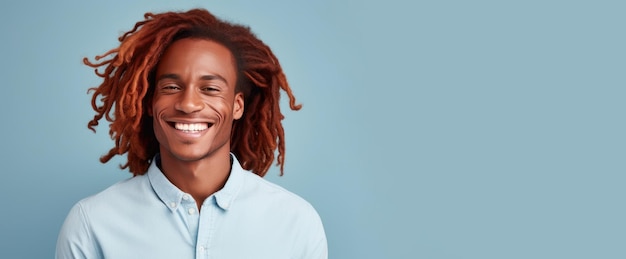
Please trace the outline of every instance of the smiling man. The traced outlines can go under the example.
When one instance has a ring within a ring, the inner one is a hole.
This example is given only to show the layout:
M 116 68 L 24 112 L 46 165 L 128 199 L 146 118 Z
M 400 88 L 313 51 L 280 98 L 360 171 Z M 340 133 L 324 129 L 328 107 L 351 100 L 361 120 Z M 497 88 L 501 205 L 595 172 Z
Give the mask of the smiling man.
M 59 234 L 56 258 L 327 258 L 327 244 L 321 220 L 313 207 L 300 197 L 261 178 L 274 161 L 274 152 L 278 150 L 278 164 L 284 165 L 284 134 L 278 98 L 282 88 L 290 99 L 290 109 L 299 110 L 278 61 L 269 48 L 246 27 L 222 21 L 205 10 L 195 9 L 187 12 L 150 13 L 131 30 L 120 37 L 120 46 L 95 59 L 112 58 L 96 63 L 84 60 L 87 65 L 104 71 L 95 71 L 104 80 L 94 91 L 92 106 L 97 113 L 88 125 L 92 130 L 104 116 L 110 123 L 110 133 L 116 144 L 100 161 L 107 162 L 116 155 L 126 155 L 128 162 L 121 167 L 130 169 L 134 177 L 116 184 L 97 194 L 80 201 L 72 208 Z
M 241 118 L 244 108 L 243 93 L 235 91 L 237 77 L 235 60 L 229 50 L 217 42 L 204 39 L 185 38 L 172 43 L 164 53 L 156 69 L 156 80 L 152 104 L 147 113 L 153 118 L 155 135 L 160 145 L 161 170 L 174 185 L 191 194 L 201 208 L 202 202 L 209 196 L 222 188 L 231 170 L 230 153 L 230 138 L 233 121 Z

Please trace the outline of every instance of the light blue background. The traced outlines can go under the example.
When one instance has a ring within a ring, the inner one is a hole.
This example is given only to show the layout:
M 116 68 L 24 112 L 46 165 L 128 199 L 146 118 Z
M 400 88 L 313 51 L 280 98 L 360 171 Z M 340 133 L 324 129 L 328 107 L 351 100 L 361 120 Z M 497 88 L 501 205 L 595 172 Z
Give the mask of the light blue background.
M 625 72 L 626 68 L 626 4 L 622 1 L 308 1 L 86 1 L 10 1 L 1 6 L 0 93 L 2 172 L 0 193 L 3 203 L 0 219 L 0 258 L 51 258 L 60 226 L 72 204 L 130 175 L 117 169 L 121 158 L 102 166 L 97 159 L 112 146 L 104 125 L 96 135 L 87 130 L 86 123 L 93 115 L 86 90 L 100 81 L 80 60 L 85 56 L 92 57 L 116 46 L 119 34 L 130 29 L 148 11 L 185 10 L 192 7 L 205 7 L 221 17 L 249 25 L 277 53 L 303 109 L 299 112 L 286 112 L 287 156 L 284 178 L 273 168 L 267 178 L 303 196 L 317 208 L 325 223 L 331 258 L 626 258 L 626 210 L 624 206 L 626 174 Z

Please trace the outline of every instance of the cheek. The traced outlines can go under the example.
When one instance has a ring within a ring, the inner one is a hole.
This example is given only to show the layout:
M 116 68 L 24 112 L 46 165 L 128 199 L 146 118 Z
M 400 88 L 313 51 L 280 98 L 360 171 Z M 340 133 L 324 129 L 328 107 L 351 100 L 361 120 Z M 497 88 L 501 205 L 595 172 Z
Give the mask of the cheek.
M 220 99 L 215 99 L 205 102 L 207 106 L 208 107 L 215 112 L 216 116 L 221 120 L 225 120 L 231 117 L 232 117 L 232 111 L 233 107 L 227 100 L 223 98 L 218 98 Z
M 152 117 L 153 125 L 153 126 L 155 130 L 159 130 L 161 128 L 166 126 L 164 121 L 163 120 L 164 115 L 166 111 L 167 110 L 163 108 L 158 105 L 158 103 L 155 103 L 149 110 L 150 116 Z
M 148 111 L 150 115 L 156 118 L 158 118 L 160 114 L 161 114 L 164 112 L 166 105 L 166 100 L 159 99 L 155 99 L 148 108 Z

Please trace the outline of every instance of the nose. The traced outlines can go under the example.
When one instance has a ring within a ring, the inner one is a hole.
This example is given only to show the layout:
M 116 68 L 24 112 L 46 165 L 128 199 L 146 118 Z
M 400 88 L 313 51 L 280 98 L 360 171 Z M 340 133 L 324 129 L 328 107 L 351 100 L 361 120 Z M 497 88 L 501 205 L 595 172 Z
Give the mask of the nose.
M 175 106 L 176 109 L 185 113 L 192 113 L 200 111 L 203 107 L 203 103 L 199 93 L 194 89 L 189 87 L 184 90 Z

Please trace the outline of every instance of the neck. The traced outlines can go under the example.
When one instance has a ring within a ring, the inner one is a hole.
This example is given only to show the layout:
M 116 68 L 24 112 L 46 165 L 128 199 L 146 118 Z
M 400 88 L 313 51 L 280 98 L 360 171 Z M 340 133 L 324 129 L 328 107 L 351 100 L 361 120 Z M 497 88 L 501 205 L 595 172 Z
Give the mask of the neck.
M 160 169 L 168 179 L 172 183 L 181 190 L 191 195 L 196 202 L 199 211 L 204 200 L 216 192 L 223 188 L 227 180 L 231 170 L 231 160 L 229 152 L 222 152 L 194 161 L 182 161 L 174 157 L 166 151 L 161 153 L 161 162 Z

